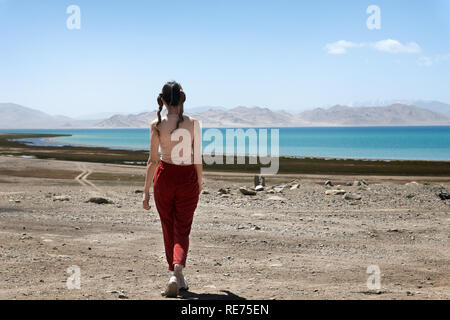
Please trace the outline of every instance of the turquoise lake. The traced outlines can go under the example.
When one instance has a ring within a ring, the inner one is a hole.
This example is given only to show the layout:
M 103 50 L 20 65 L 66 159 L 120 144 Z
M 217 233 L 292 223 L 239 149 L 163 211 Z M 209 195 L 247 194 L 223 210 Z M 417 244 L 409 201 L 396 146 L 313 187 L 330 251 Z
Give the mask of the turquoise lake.
M 340 158 L 371 159 L 439 160 L 450 160 L 450 126 L 431 126 L 427 127 L 317 127 L 279 128 L 279 154 L 286 156 Z M 149 129 L 59 129 L 55 130 L 37 129 L 35 130 L 0 130 L 0 132 L 21 133 L 36 133 L 71 134 L 72 136 L 52 139 L 55 143 L 62 144 L 97 146 L 113 148 L 149 149 Z M 211 142 L 203 140 L 203 148 Z M 225 129 L 219 129 L 225 137 Z M 41 141 L 35 141 L 32 143 L 44 143 Z

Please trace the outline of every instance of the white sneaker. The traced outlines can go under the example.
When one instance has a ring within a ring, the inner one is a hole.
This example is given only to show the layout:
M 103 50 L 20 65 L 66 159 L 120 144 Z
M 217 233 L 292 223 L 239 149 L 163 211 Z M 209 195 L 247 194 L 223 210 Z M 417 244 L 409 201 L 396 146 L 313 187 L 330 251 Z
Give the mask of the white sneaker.
M 179 290 L 187 290 L 189 289 L 189 285 L 186 279 L 185 277 L 183 281 L 180 280 L 178 283 Z
M 172 276 L 169 281 L 167 285 L 166 289 L 163 293 L 162 291 L 162 296 L 164 296 L 170 298 L 175 298 L 178 296 L 179 288 L 178 282 L 176 277 L 174 276 Z

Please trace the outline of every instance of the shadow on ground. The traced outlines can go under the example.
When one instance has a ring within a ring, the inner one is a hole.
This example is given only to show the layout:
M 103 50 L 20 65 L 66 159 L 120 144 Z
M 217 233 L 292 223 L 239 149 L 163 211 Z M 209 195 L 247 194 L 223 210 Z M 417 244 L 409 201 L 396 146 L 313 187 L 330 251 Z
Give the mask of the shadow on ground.
M 227 290 L 220 290 L 225 294 L 216 294 L 202 293 L 200 294 L 188 291 L 180 291 L 178 296 L 182 299 L 191 300 L 246 300 L 246 299 L 235 294 Z

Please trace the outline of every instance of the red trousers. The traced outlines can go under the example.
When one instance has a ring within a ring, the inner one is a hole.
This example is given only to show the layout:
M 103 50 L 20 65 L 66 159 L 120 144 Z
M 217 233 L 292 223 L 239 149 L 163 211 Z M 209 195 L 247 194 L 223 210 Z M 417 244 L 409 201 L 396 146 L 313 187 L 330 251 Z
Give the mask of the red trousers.
M 174 264 L 186 265 L 186 260 L 189 247 L 189 237 L 195 209 L 196 209 L 199 197 L 199 189 L 196 169 L 194 165 L 183 166 L 171 164 L 161 161 L 156 170 L 153 180 L 154 199 L 160 218 L 162 227 L 166 257 L 169 266 L 169 270 L 174 271 Z

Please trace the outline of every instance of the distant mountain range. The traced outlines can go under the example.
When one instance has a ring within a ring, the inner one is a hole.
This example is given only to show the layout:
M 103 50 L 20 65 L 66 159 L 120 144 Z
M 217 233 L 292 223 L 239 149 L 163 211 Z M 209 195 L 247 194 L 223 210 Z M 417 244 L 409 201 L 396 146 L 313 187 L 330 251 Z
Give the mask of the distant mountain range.
M 284 127 L 307 126 L 397 126 L 420 125 L 450 125 L 450 117 L 442 113 L 431 110 L 427 108 L 397 103 L 386 106 L 352 107 L 336 105 L 330 108 L 319 108 L 299 113 L 291 113 L 284 111 L 273 111 L 267 108 L 239 106 L 228 110 L 222 107 L 204 107 L 188 109 L 186 113 L 202 121 L 203 127 Z M 148 128 L 151 121 L 157 117 L 156 111 L 133 114 L 117 114 L 102 120 L 85 120 L 75 119 L 63 116 L 52 116 L 40 111 L 10 103 L 0 103 L 0 129 L 33 129 L 66 128 Z M 445 104 L 442 104 L 439 109 L 445 111 Z M 440 107 L 436 103 L 432 103 L 433 108 Z
M 0 103 L 0 129 L 39 129 L 60 128 L 89 127 L 96 126 L 94 125 L 100 121 L 97 120 L 79 120 L 64 116 L 53 116 L 38 110 L 29 108 L 13 103 Z
M 380 100 L 360 102 L 351 103 L 350 106 L 355 107 L 362 107 L 387 106 L 395 104 L 401 104 L 410 105 L 444 114 L 445 115 L 450 116 L 450 104 L 443 103 L 438 101 L 412 100 L 400 99 L 394 100 Z
M 392 126 L 415 125 L 450 125 L 450 117 L 433 111 L 408 105 L 395 104 L 387 107 L 358 107 L 336 106 L 326 109 L 319 108 L 294 114 L 283 111 L 273 111 L 267 108 L 254 107 L 250 108 L 241 106 L 231 109 L 212 109 L 196 113 L 189 114 L 202 121 L 203 127 L 283 127 L 306 126 Z M 150 121 L 156 118 L 156 111 L 134 115 L 116 115 L 97 124 L 98 127 L 128 127 L 147 128 Z

